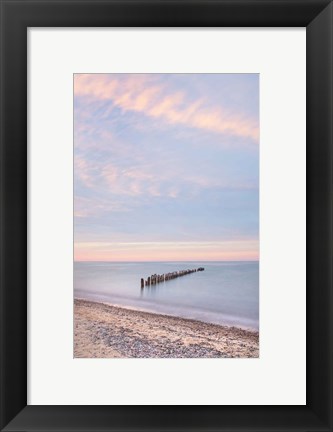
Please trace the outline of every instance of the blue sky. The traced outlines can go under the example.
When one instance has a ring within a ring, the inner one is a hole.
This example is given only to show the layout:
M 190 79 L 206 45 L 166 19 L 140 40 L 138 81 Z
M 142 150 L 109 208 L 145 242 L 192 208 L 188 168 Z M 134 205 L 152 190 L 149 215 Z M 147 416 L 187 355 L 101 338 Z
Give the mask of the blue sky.
M 235 260 L 259 259 L 259 74 L 81 74 L 74 76 L 74 210 L 75 260 L 141 261 L 152 260 Z

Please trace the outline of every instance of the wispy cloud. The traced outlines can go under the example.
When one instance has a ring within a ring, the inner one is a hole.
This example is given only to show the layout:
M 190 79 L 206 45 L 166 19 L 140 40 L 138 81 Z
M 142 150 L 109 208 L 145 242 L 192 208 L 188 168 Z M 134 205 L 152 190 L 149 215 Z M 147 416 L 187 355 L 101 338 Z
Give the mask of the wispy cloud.
M 244 114 L 235 113 L 221 104 L 217 106 L 212 105 L 203 97 L 193 101 L 182 91 L 175 91 L 168 89 L 167 85 L 156 83 L 144 75 L 132 75 L 119 78 L 104 74 L 93 75 L 89 74 L 76 74 L 75 78 L 74 87 L 75 96 L 82 96 L 103 101 L 108 100 L 114 105 L 126 111 L 139 112 L 151 118 L 157 118 L 170 124 L 181 125 L 223 134 L 245 137 L 257 142 L 259 138 L 259 127 L 257 119 Z
M 251 76 L 195 75 L 115 75 L 79 75 L 75 77 L 74 124 L 74 177 L 75 257 L 80 260 L 133 260 L 208 259 L 217 260 L 257 259 L 258 252 L 259 196 L 259 147 L 255 145 L 258 126 L 258 78 Z
M 74 160 L 74 172 L 77 179 L 83 183 L 85 187 L 90 188 L 94 186 L 96 177 L 95 178 L 94 171 L 97 168 L 85 159 L 79 156 L 76 156 Z

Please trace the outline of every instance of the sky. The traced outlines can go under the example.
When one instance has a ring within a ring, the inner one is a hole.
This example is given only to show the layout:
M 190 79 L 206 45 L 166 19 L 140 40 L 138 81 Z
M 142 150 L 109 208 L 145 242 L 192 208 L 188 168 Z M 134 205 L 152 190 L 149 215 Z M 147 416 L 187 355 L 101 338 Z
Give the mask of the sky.
M 259 74 L 74 74 L 74 260 L 81 261 L 212 261 L 258 260 L 259 256 Z

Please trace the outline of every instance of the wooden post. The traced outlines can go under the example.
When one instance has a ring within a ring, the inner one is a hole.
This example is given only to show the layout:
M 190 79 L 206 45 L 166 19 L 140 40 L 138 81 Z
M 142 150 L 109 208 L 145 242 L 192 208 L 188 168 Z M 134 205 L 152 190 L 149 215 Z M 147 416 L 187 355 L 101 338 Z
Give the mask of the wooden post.
M 163 274 L 153 274 L 150 276 L 145 280 L 141 277 L 141 287 L 154 285 L 174 279 L 179 277 L 197 272 L 204 271 L 204 267 L 201 267 L 193 269 L 188 269 L 171 272 Z

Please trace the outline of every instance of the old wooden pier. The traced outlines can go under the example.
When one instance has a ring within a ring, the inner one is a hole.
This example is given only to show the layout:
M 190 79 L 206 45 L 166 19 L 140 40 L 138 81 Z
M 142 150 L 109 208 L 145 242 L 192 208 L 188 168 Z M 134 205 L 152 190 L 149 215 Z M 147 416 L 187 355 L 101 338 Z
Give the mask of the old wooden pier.
M 160 275 L 158 274 L 154 274 L 150 276 L 145 280 L 144 278 L 141 278 L 141 288 L 144 288 L 144 286 L 148 286 L 155 285 L 159 283 L 168 281 L 179 277 L 199 271 L 204 271 L 204 267 L 200 267 L 197 269 L 190 269 L 178 271 L 173 272 Z

